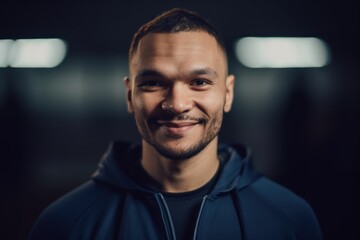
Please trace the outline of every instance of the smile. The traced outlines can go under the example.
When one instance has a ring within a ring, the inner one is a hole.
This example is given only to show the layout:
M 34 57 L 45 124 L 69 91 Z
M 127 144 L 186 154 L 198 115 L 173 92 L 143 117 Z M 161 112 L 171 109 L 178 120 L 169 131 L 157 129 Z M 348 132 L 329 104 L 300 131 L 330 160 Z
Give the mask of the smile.
M 160 120 L 156 122 L 158 123 L 157 124 L 168 133 L 174 135 L 181 135 L 185 133 L 191 129 L 196 125 L 200 123 L 197 121 L 164 121 Z

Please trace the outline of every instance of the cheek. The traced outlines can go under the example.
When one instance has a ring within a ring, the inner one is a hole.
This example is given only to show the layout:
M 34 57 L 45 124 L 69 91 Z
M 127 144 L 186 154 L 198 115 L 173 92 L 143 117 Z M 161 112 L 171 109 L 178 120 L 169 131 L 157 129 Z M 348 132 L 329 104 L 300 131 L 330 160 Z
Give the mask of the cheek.
M 133 101 L 133 106 L 135 114 L 141 115 L 145 117 L 146 116 L 151 115 L 156 109 L 158 105 L 158 101 L 156 97 L 142 94 L 140 95 L 138 95 L 134 96 Z
M 219 91 L 216 91 L 212 92 L 208 92 L 201 96 L 198 96 L 197 100 L 199 108 L 200 108 L 204 111 L 209 115 L 219 114 L 218 113 L 219 111 L 223 111 L 224 104 L 225 100 L 225 95 L 223 92 Z

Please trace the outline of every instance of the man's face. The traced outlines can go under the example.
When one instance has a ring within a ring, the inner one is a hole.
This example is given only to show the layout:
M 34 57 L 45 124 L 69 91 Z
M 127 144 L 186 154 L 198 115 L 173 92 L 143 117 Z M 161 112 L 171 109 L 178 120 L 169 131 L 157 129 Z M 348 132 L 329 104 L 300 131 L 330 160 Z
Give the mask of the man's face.
M 145 36 L 140 42 L 137 50 L 130 63 L 130 79 L 126 79 L 128 111 L 134 114 L 138 129 L 143 139 L 143 144 L 149 144 L 165 157 L 176 160 L 187 159 L 197 154 L 211 142 L 216 141 L 221 125 L 224 111 L 228 112 L 232 105 L 234 76 L 227 76 L 225 56 L 215 39 L 210 35 L 201 31 L 191 31 L 189 32 L 167 33 L 152 33 Z

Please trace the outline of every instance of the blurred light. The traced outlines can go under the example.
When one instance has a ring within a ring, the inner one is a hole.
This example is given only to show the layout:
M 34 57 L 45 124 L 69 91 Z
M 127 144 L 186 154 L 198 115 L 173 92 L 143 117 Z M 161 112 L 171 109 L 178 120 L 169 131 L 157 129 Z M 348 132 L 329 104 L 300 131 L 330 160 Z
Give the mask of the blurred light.
M 6 67 L 8 66 L 16 68 L 50 68 L 55 67 L 61 63 L 65 57 L 67 49 L 65 42 L 63 40 L 54 38 L 52 39 L 21 39 L 13 41 L 14 40 L 0 40 L 0 67 Z
M 12 40 L 0 40 L 0 67 L 7 67 L 9 64 L 8 60 L 9 58 L 9 54 L 11 50 L 12 45 L 14 41 Z
M 65 56 L 66 50 L 66 46 L 63 40 L 57 39 L 21 39 L 15 41 L 13 50 L 12 55 L 10 59 L 10 67 L 25 67 L 34 68 L 38 67 L 49 68 L 57 66 L 61 63 Z
M 329 63 L 329 51 L 325 43 L 321 39 L 309 37 L 307 38 L 273 37 L 246 37 L 238 40 L 235 46 L 236 55 L 239 61 L 244 65 L 251 68 L 299 68 L 322 67 Z

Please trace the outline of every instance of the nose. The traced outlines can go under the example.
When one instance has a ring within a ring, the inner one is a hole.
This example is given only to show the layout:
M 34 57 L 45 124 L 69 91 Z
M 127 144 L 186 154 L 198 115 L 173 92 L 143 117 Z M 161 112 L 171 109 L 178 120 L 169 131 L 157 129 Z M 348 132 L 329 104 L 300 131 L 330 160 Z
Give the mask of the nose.
M 175 84 L 171 87 L 169 89 L 167 92 L 166 98 L 164 100 L 161 105 L 162 109 L 163 110 L 172 114 L 175 115 L 190 111 L 193 107 L 193 102 L 191 96 L 190 89 L 189 89 L 185 86 L 179 83 L 180 84 Z

